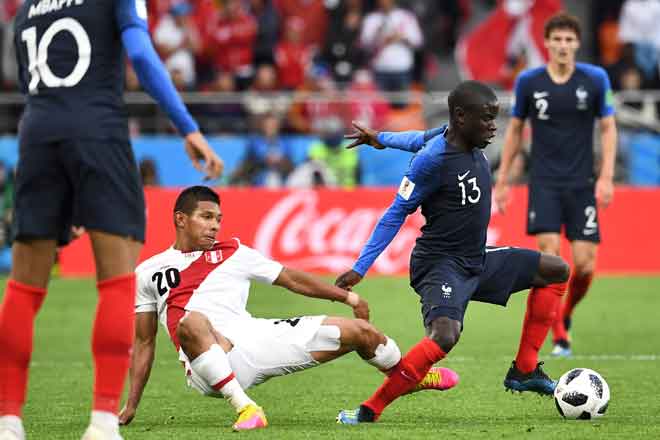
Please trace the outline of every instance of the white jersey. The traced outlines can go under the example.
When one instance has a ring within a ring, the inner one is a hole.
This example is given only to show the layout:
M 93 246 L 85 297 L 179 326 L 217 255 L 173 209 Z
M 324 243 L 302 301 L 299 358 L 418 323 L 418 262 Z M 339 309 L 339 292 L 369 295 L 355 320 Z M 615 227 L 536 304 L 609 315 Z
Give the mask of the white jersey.
M 272 284 L 282 271 L 282 265 L 265 257 L 257 251 L 241 244 L 237 238 L 228 241 L 216 242 L 210 250 L 185 253 L 171 248 L 146 260 L 136 268 L 137 286 L 136 313 L 145 312 L 157 312 L 161 323 L 166 327 L 172 340 L 178 348 L 179 344 L 175 334 L 176 327 L 186 311 L 196 311 L 205 314 L 217 330 L 223 334 L 239 321 L 252 318 L 246 308 L 251 280 Z

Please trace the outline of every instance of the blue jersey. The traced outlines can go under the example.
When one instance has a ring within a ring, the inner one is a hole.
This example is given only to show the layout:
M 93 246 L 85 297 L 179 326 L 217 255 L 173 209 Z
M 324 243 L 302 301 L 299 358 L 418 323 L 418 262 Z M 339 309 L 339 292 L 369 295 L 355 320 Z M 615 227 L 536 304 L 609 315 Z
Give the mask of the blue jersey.
M 21 138 L 25 141 L 47 142 L 75 138 L 113 140 L 128 140 L 127 117 L 122 100 L 124 79 L 125 48 L 145 89 L 162 105 L 184 135 L 198 129 L 178 97 L 150 42 L 146 24 L 147 15 L 146 0 L 25 0 L 17 14 L 15 21 L 15 44 L 21 90 L 27 95 L 27 102 L 20 129 Z
M 487 231 L 491 209 L 491 176 L 489 164 L 482 150 L 478 147 L 466 152 L 447 142 L 444 136 L 446 127 L 425 132 L 380 133 L 378 139 L 386 147 L 416 152 L 404 177 L 394 201 L 380 220 L 353 269 L 363 276 L 377 257 L 393 239 L 408 215 L 414 213 L 419 206 L 426 221 L 412 254 L 421 258 L 452 257 L 458 260 L 464 267 L 477 273 L 483 269 Z
M 613 114 L 612 93 L 609 78 L 602 68 L 589 64 L 577 63 L 574 73 L 565 84 L 557 84 L 551 79 L 546 67 L 527 70 L 518 77 L 515 88 L 515 101 L 511 115 L 523 119 L 530 118 L 532 131 L 530 182 L 548 185 L 575 186 L 592 185 L 594 178 L 593 142 L 594 123 L 596 118 L 602 118 Z

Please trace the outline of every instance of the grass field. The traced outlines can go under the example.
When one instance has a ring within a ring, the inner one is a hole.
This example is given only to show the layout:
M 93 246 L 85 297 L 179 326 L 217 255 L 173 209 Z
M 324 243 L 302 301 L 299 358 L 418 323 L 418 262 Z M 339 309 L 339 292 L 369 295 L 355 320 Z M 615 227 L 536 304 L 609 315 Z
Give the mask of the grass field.
M 259 432 L 231 434 L 230 426 L 236 416 L 224 401 L 202 397 L 186 388 L 171 342 L 160 328 L 156 363 L 135 421 L 121 430 L 125 439 L 212 439 L 228 436 L 258 438 L 407 438 L 544 438 L 579 439 L 590 438 L 660 438 L 660 318 L 660 278 L 619 278 L 596 279 L 589 297 L 579 307 L 574 318 L 575 358 L 567 360 L 546 359 L 547 371 L 555 378 L 572 367 L 588 367 L 601 372 L 611 386 L 612 398 L 607 416 L 599 421 L 564 421 L 557 413 L 551 398 L 503 393 L 502 380 L 516 351 L 526 295 L 515 295 L 507 309 L 476 303 L 470 305 L 461 342 L 443 363 L 459 372 L 462 382 L 447 394 L 428 391 L 401 398 L 388 409 L 378 424 L 354 427 L 336 425 L 334 419 L 339 409 L 355 407 L 381 383 L 383 377 L 353 354 L 319 368 L 272 380 L 249 391 L 252 397 L 265 408 L 271 427 Z M 55 280 L 39 317 L 25 418 L 29 439 L 78 439 L 88 422 L 92 369 L 88 338 L 96 299 L 92 280 Z M 417 299 L 403 278 L 373 278 L 365 280 L 358 291 L 370 300 L 373 322 L 396 340 L 404 351 L 422 335 Z M 286 317 L 304 314 L 332 314 L 348 316 L 347 306 L 311 300 L 270 287 L 255 286 L 248 307 L 255 316 Z M 548 344 L 542 352 L 547 356 Z

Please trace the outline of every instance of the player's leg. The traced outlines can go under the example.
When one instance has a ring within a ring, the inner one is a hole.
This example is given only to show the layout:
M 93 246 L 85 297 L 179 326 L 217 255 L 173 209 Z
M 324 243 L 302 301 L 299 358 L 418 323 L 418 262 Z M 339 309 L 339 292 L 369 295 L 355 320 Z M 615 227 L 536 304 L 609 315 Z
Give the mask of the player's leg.
M 580 240 L 576 240 L 571 243 L 573 259 L 573 272 L 569 284 L 568 294 L 562 312 L 562 317 L 568 331 L 571 321 L 574 308 L 585 296 L 592 282 L 595 270 L 598 244 L 594 242 Z
M 184 318 L 178 323 L 176 334 L 182 349 L 188 358 L 191 371 L 191 380 L 198 390 L 207 395 L 214 395 L 221 394 L 234 408 L 240 416 L 234 425 L 234 430 L 242 430 L 266 427 L 267 421 L 262 409 L 251 399 L 247 396 L 237 379 L 231 367 L 227 354 L 233 347 L 232 343 L 215 329 L 204 314 L 197 312 L 188 312 Z
M 12 253 L 12 270 L 8 280 L 0 312 L 0 400 L 0 436 L 22 439 L 24 435 L 21 419 L 21 413 L 26 395 L 29 363 L 32 352 L 34 321 L 46 294 L 46 289 L 56 252 L 56 240 L 63 237 L 68 230 L 71 211 L 71 189 L 56 162 L 57 144 L 29 144 L 21 140 L 20 159 L 16 176 L 14 229 L 15 237 Z
M 28 371 L 33 345 L 34 321 L 46 295 L 46 289 L 51 269 L 55 259 L 56 247 L 56 240 L 34 240 L 22 242 L 14 242 L 12 253 L 12 270 L 5 291 L 4 299 L 0 308 L 0 378 L 0 439 L 5 431 L 13 432 L 14 438 L 25 438 L 21 420 L 27 389 Z
M 317 345 L 320 350 L 311 352 L 312 358 L 321 363 L 328 362 L 350 352 L 354 351 L 369 364 L 389 376 L 395 371 L 402 357 L 400 350 L 395 341 L 384 334 L 370 323 L 364 320 L 336 317 L 329 317 L 324 320 L 320 329 L 312 343 Z M 411 392 L 434 389 L 435 390 L 446 390 L 456 385 L 458 381 L 458 376 L 454 371 L 444 368 L 433 368 Z M 339 348 L 335 349 L 332 343 L 335 337 L 333 327 L 339 331 Z M 324 338 L 328 343 L 323 342 Z

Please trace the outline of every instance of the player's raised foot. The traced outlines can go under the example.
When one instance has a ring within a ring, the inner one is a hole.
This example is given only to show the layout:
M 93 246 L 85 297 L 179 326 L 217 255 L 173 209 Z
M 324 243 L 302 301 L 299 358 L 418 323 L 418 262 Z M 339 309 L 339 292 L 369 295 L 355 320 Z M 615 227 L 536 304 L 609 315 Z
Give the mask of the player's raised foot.
M 0 440 L 25 440 L 25 434 L 21 419 L 16 416 L 2 416 L 0 419 Z
M 258 429 L 267 427 L 268 423 L 264 412 L 262 408 L 254 404 L 250 404 L 246 406 L 239 412 L 239 416 L 233 426 L 233 431 L 242 431 Z
M 444 391 L 452 388 L 458 384 L 459 380 L 459 375 L 454 371 L 450 369 L 442 367 L 432 367 L 421 382 L 410 392 L 412 393 L 424 390 L 437 390 Z
M 104 428 L 97 426 L 91 423 L 83 435 L 81 440 L 124 440 L 119 433 L 118 428 L 115 430 L 102 429 Z
M 539 362 L 534 370 L 528 373 L 524 373 L 517 369 L 515 361 L 514 360 L 504 380 L 504 386 L 506 390 L 522 392 L 528 391 L 537 393 L 541 395 L 552 395 L 554 391 L 556 384 L 542 369 L 543 362 Z
M 361 423 L 372 423 L 376 421 L 376 416 L 373 411 L 369 408 L 363 405 L 354 410 L 341 410 L 336 418 L 336 422 L 339 424 L 352 425 L 357 425 Z
M 561 339 L 555 342 L 552 350 L 550 355 L 554 357 L 566 358 L 572 356 L 572 352 L 569 341 Z

